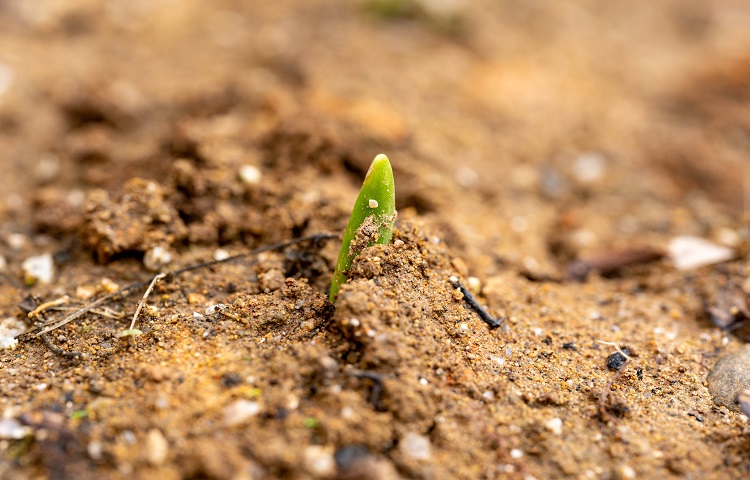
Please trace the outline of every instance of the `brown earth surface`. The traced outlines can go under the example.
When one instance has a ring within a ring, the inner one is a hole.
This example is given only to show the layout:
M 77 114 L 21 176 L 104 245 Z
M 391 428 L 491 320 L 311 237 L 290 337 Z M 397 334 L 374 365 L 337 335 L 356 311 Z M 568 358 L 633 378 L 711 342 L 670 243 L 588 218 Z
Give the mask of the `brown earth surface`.
M 740 0 L 628 2 L 373 0 L 353 1 L 35 0 L 0 3 L 0 252 L 7 263 L 0 276 L 0 318 L 22 318 L 29 329 L 14 348 L 0 351 L 0 411 L 5 422 L 22 425 L 23 435 L 0 440 L 0 479 L 20 479 L 516 478 L 520 479 L 749 478 L 750 426 L 735 405 L 715 405 L 705 378 L 721 356 L 740 350 L 748 338 L 716 328 L 707 311 L 728 282 L 748 294 L 750 173 L 750 4 Z M 341 234 L 369 162 L 381 151 L 390 157 L 395 173 L 398 220 L 393 243 L 369 248 L 356 260 L 334 306 L 326 297 L 339 246 L 334 238 L 304 241 L 166 277 L 155 284 L 136 326 L 143 334 L 123 336 L 153 273 L 143 263 L 165 272 L 319 233 Z M 736 260 L 683 272 L 662 256 L 671 238 L 694 235 L 735 249 Z M 38 327 L 134 282 L 140 285 L 40 337 Z M 51 283 L 25 281 L 24 259 L 49 253 L 56 270 Z M 504 325 L 490 330 L 448 278 L 456 275 Z M 631 352 L 619 372 L 607 367 L 617 347 Z M 31 319 L 21 310 L 60 300 Z

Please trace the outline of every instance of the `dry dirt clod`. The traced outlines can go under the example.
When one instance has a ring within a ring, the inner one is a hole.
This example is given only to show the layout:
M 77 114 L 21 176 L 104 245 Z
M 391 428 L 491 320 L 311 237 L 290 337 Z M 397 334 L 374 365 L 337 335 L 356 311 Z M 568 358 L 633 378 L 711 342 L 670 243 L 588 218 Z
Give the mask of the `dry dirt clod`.
M 152 248 L 168 246 L 183 238 L 187 232 L 185 225 L 174 207 L 166 201 L 164 189 L 157 182 L 135 178 L 125 183 L 122 193 L 113 199 L 105 190 L 98 190 L 91 193 L 86 201 L 85 208 L 83 232 L 84 241 L 95 251 L 97 259 L 101 262 L 106 262 L 114 256 L 128 252 L 145 252 Z

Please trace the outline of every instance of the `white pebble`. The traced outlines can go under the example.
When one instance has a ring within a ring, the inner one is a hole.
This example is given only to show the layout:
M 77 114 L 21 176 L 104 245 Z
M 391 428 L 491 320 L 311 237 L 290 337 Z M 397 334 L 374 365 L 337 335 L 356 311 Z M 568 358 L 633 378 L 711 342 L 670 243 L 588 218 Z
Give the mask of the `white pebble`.
M 241 399 L 228 405 L 224 410 L 224 423 L 228 426 L 232 426 L 240 424 L 253 417 L 259 414 L 261 410 L 260 405 L 258 402 Z
M 19 250 L 23 248 L 27 244 L 28 240 L 27 236 L 23 234 L 19 233 L 12 233 L 6 236 L 6 242 L 10 248 L 15 250 Z
M 332 450 L 330 448 L 318 445 L 310 445 L 304 449 L 304 464 L 307 471 L 314 476 L 319 477 L 329 477 L 333 475 L 335 471 L 335 462 Z
M 169 443 L 160 430 L 153 428 L 147 434 L 145 444 L 147 462 L 153 466 L 160 466 L 166 461 L 168 454 Z
M 164 246 L 156 246 L 147 251 L 144 256 L 143 263 L 147 270 L 155 272 L 160 270 L 161 268 L 172 260 L 171 254 Z
M 679 236 L 672 239 L 668 247 L 669 256 L 676 268 L 682 271 L 696 269 L 705 266 L 723 262 L 730 260 L 735 257 L 735 251 L 730 248 L 722 246 L 698 237 L 686 236 Z
M 17 420 L 13 418 L 8 418 L 0 420 L 0 439 L 7 440 L 17 440 L 22 439 L 31 432 L 29 428 L 24 426 Z
M 511 458 L 515 459 L 519 459 L 523 457 L 524 456 L 524 452 L 519 449 L 512 449 L 510 452 L 510 454 Z
M 257 185 L 261 181 L 262 174 L 259 168 L 253 165 L 244 165 L 240 167 L 239 174 L 241 181 L 247 185 Z
M 97 441 L 91 441 L 87 446 L 87 451 L 90 457 L 94 460 L 100 460 L 103 456 L 103 451 L 102 444 Z
M 159 395 L 156 399 L 154 403 L 154 408 L 158 410 L 166 410 L 169 406 L 169 400 L 166 396 L 162 395 Z
M 193 319 L 196 320 L 202 320 L 205 318 L 204 315 L 203 315 L 198 312 L 193 312 Z
M 605 159 L 600 153 L 594 152 L 589 152 L 578 157 L 573 164 L 573 173 L 578 180 L 583 183 L 590 183 L 600 179 L 604 173 L 605 167 Z
M 562 435 L 563 423 L 561 419 L 556 417 L 546 422 L 545 426 L 549 430 L 556 435 Z
M 494 392 L 487 390 L 482 393 L 482 395 L 484 399 L 489 401 L 493 401 L 495 398 Z
M 481 280 L 478 278 L 473 276 L 467 277 L 467 285 L 470 292 L 476 295 L 480 294 L 482 286 Z
M 379 205 L 378 201 L 374 199 L 369 199 L 368 202 L 369 207 L 374 209 L 375 207 L 376 209 Z
M 469 327 L 467 323 L 461 323 L 459 326 L 459 330 L 463 332 L 465 332 L 469 330 Z
M 22 269 L 24 273 L 24 279 L 27 284 L 33 284 L 38 283 L 47 284 L 51 283 L 54 277 L 54 262 L 51 253 L 46 253 L 42 255 L 29 257 L 22 264 Z
M 217 304 L 208 306 L 205 311 L 206 316 L 211 316 L 219 312 L 226 307 L 224 304 L 221 303 Z
M 216 249 L 213 254 L 213 256 L 214 260 L 219 261 L 220 261 L 224 260 L 230 256 L 228 252 L 226 250 L 222 249 Z
M 9 348 L 14 349 L 18 342 L 14 337 L 18 336 L 26 330 L 25 325 L 14 317 L 8 317 L 0 321 L 0 349 L 4 349 Z
M 123 442 L 129 445 L 132 445 L 136 443 L 137 439 L 134 433 L 135 432 L 133 432 L 129 430 L 125 430 L 120 434 L 120 438 L 121 438 Z
M 407 457 L 419 460 L 429 460 L 431 457 L 431 444 L 429 438 L 414 432 L 407 432 L 400 440 L 398 446 L 401 453 Z
M 429 381 L 426 379 L 422 377 L 420 377 L 419 381 L 420 385 L 425 386 L 429 384 Z
M 616 470 L 619 470 L 620 476 L 625 479 L 632 479 L 636 478 L 636 473 L 634 469 L 628 465 L 622 465 Z
M 490 356 L 490 360 L 496 363 L 501 366 L 505 365 L 507 363 L 506 362 L 505 358 L 501 357 L 494 356 Z

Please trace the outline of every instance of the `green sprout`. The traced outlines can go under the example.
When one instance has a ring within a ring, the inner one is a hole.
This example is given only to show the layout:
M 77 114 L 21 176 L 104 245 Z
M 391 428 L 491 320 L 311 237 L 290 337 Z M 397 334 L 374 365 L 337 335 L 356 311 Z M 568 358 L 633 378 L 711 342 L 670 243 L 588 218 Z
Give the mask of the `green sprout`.
M 346 272 L 350 267 L 354 258 L 366 248 L 374 244 L 387 244 L 391 240 L 395 218 L 395 188 L 392 167 L 386 155 L 380 153 L 374 159 L 367 173 L 359 194 L 355 202 L 349 222 L 344 234 L 342 244 L 330 290 L 329 298 L 331 302 L 335 301 L 340 286 L 346 282 Z

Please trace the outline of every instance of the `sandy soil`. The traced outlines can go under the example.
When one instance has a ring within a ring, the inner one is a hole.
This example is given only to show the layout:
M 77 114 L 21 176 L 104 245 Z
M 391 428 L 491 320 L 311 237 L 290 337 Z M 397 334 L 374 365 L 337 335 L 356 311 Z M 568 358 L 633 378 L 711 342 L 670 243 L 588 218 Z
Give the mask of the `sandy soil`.
M 750 125 L 750 4 L 735 0 L 663 0 L 645 3 L 394 0 L 252 2 L 36 0 L 0 3 L 0 252 L 6 261 L 0 279 L 0 319 L 21 319 L 29 330 L 14 348 L 0 351 L 0 406 L 6 438 L 0 440 L 0 477 L 54 479 L 491 478 L 747 478 L 750 473 L 750 427 L 736 406 L 714 404 L 705 377 L 721 355 L 739 351 L 750 337 L 721 331 L 707 312 L 729 282 L 747 294 Z M 390 157 L 395 173 L 398 219 L 393 244 L 370 247 L 356 261 L 334 307 L 326 295 L 339 247 L 335 238 L 306 241 L 167 277 L 155 285 L 136 325 L 142 335 L 122 337 L 146 288 L 144 284 L 39 337 L 40 326 L 130 284 L 149 281 L 153 268 L 168 271 L 318 233 L 340 234 L 369 163 L 381 151 Z M 679 271 L 662 253 L 673 237 L 693 235 L 734 249 L 734 261 Z M 456 275 L 504 325 L 490 330 L 448 278 Z M 56 269 L 49 284 L 25 277 L 25 259 L 49 253 Z M 620 346 L 631 353 L 619 370 L 614 355 Z M 31 318 L 23 311 L 60 300 Z

